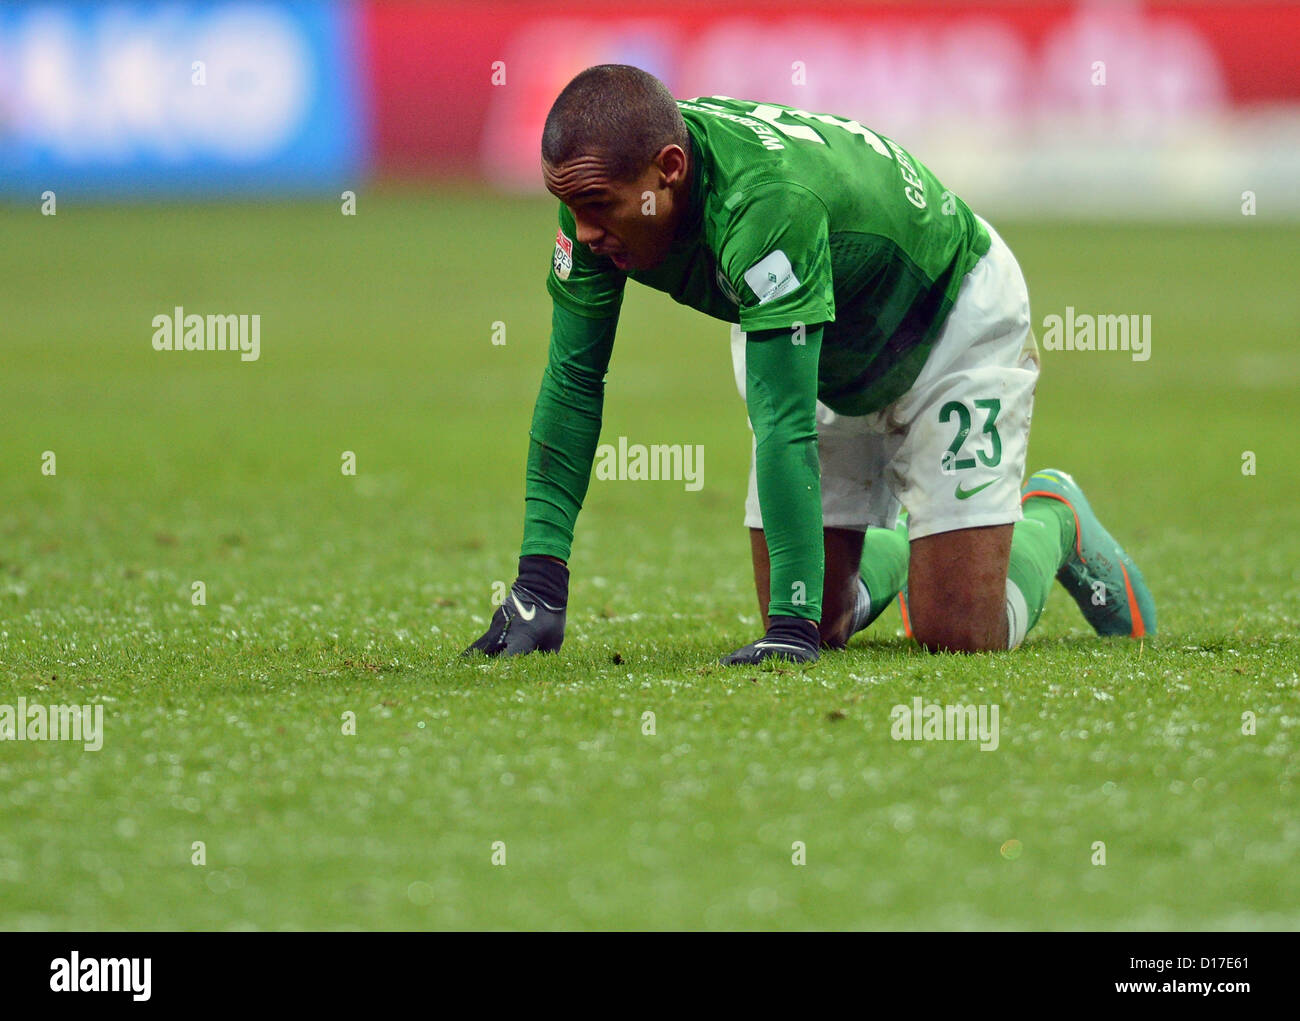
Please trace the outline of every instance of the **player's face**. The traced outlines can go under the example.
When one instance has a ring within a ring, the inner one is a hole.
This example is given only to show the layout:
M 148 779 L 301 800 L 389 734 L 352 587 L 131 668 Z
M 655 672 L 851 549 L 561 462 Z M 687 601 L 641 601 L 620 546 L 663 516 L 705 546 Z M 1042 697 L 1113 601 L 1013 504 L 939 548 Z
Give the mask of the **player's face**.
M 597 255 L 609 257 L 616 268 L 622 271 L 652 269 L 664 260 L 673 241 L 680 210 L 677 199 L 685 178 L 685 156 L 680 146 L 668 146 L 645 170 L 628 181 L 612 178 L 604 161 L 596 157 L 581 157 L 555 167 L 543 164 L 547 188 L 564 202 L 574 216 L 578 243 L 585 244 Z

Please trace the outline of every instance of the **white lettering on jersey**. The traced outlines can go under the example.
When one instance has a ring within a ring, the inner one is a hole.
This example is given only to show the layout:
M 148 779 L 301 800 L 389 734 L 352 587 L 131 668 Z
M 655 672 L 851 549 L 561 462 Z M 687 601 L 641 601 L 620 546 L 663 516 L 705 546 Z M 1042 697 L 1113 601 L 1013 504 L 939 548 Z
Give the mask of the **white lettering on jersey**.
M 568 279 L 573 266 L 573 242 L 563 233 L 562 229 L 557 229 L 556 246 L 553 258 L 554 269 L 558 279 L 564 281 Z

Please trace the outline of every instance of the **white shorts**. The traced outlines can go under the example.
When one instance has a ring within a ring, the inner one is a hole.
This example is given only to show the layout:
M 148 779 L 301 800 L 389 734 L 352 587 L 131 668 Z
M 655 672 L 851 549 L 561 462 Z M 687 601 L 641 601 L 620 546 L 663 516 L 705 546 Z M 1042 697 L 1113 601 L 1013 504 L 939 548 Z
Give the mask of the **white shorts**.
M 1027 286 L 1013 253 L 986 222 L 992 246 L 963 279 L 957 298 L 918 377 L 909 391 L 880 411 L 864 416 L 842 416 L 817 402 L 823 526 L 863 531 L 869 526 L 894 528 L 900 506 L 907 508 L 909 539 L 965 528 L 1012 523 L 1022 518 L 1020 499 L 1039 358 L 1031 326 Z M 745 333 L 732 326 L 732 352 L 738 390 L 745 395 Z M 751 528 L 763 528 L 752 459 L 744 524 Z

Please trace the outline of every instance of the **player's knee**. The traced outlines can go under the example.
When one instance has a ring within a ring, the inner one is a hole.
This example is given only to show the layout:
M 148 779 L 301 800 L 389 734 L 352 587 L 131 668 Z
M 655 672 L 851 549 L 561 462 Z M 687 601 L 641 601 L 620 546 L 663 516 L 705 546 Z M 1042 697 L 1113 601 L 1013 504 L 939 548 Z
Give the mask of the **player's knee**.
M 1006 649 L 1005 619 L 1000 624 L 963 617 L 950 617 L 945 619 L 912 621 L 912 631 L 917 642 L 930 652 L 953 652 L 970 653 Z

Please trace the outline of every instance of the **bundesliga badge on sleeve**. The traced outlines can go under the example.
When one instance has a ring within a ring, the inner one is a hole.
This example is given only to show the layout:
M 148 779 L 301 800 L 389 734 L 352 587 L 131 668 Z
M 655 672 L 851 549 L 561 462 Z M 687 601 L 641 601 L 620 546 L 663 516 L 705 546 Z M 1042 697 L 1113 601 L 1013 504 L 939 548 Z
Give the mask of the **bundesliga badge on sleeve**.
M 557 228 L 556 245 L 553 259 L 554 269 L 558 279 L 564 281 L 568 279 L 573 265 L 573 243 L 563 232 L 562 228 Z

